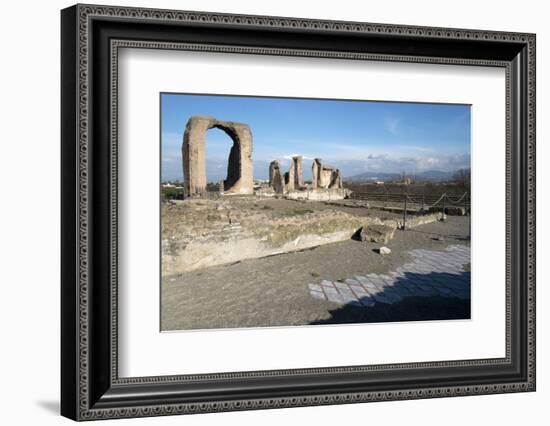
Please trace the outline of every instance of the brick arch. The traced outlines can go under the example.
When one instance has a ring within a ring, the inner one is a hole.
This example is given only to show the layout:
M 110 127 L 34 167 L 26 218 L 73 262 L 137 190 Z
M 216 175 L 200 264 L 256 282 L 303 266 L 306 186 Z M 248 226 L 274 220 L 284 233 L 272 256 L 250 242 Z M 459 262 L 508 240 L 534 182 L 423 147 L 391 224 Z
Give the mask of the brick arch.
M 224 194 L 253 194 L 252 135 L 250 128 L 247 124 L 228 121 L 217 120 L 216 118 L 207 116 L 193 116 L 187 122 L 183 138 L 182 151 L 185 191 L 187 195 L 196 195 L 206 192 L 206 160 L 205 155 L 206 133 L 210 128 L 217 128 L 225 132 L 233 141 L 228 160 L 227 177 L 224 181 Z

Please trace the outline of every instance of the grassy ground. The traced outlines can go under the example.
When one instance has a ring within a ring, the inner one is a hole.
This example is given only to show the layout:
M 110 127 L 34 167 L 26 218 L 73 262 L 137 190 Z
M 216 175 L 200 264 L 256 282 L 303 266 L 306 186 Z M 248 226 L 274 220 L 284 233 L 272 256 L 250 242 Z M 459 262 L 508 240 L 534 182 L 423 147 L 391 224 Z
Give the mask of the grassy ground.
M 349 307 L 341 308 L 331 302 L 315 300 L 309 294 L 308 283 L 318 283 L 324 279 L 335 281 L 367 273 L 384 273 L 394 269 L 410 260 L 407 251 L 418 248 L 433 250 L 443 250 L 450 244 L 468 244 L 468 217 L 449 217 L 446 223 L 432 223 L 406 231 L 397 231 L 393 240 L 387 244 L 392 250 L 392 255 L 382 256 L 373 250 L 380 245 L 351 240 L 322 246 L 304 251 L 239 262 L 234 264 L 212 267 L 168 278 L 162 282 L 161 297 L 161 330 L 174 330 L 298 325 L 311 324 L 464 318 L 469 317 L 469 301 L 436 297 L 408 298 L 395 305 L 380 305 L 368 310 Z

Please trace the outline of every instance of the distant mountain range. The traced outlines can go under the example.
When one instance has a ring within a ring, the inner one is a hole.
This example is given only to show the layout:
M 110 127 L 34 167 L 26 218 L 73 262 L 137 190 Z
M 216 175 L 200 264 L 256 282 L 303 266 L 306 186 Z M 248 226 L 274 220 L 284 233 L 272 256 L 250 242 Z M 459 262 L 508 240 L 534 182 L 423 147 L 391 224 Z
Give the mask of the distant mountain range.
M 345 178 L 343 180 L 360 182 L 375 181 L 390 181 L 401 180 L 403 174 L 399 173 L 387 173 L 366 172 Z M 406 176 L 417 180 L 438 181 L 444 181 L 451 180 L 457 171 L 428 170 L 427 171 L 411 174 L 406 173 Z

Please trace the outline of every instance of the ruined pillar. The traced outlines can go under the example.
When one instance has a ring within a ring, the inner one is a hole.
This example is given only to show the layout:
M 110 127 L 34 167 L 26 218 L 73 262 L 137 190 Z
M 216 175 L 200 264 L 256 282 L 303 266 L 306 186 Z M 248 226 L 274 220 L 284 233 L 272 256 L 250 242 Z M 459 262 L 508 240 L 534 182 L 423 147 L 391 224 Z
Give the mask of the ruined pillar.
M 253 194 L 252 134 L 248 124 L 218 120 L 213 117 L 205 116 L 192 116 L 187 122 L 184 134 L 182 148 L 182 157 L 183 163 L 185 192 L 189 195 L 197 195 L 206 191 L 206 182 L 205 140 L 207 129 L 218 128 L 224 131 L 233 141 L 228 160 L 227 177 L 224 181 L 224 194 Z
M 343 186 L 342 177 L 341 173 L 339 169 L 336 170 L 337 174 L 336 183 L 336 187 L 339 189 L 343 189 Z
M 270 163 L 269 170 L 269 185 L 274 189 L 275 193 L 279 194 L 283 194 L 285 191 L 285 181 L 284 177 L 281 172 L 278 160 L 275 160 Z
M 332 168 L 325 166 L 323 166 L 320 173 L 320 180 L 319 187 L 325 189 L 329 188 L 330 185 L 332 181 L 333 172 Z
M 302 163 L 302 156 L 293 156 L 292 159 L 293 164 L 294 168 L 294 183 L 295 189 L 303 189 L 305 185 L 304 184 L 303 172 Z
M 341 176 L 340 171 L 334 167 L 327 165 L 322 164 L 322 160 L 318 158 L 313 160 L 312 169 L 313 178 L 312 185 L 313 189 L 323 189 L 336 188 L 340 189 L 343 188 Z
M 273 177 L 275 172 L 276 171 L 274 170 L 279 168 L 279 162 L 276 160 L 274 160 L 270 162 L 269 167 L 269 186 L 272 186 L 273 182 Z
M 341 175 L 339 169 L 333 169 L 331 173 L 331 177 L 330 182 L 328 188 L 342 189 L 343 187 Z
M 320 175 L 321 170 L 322 166 L 321 159 L 317 158 L 316 157 L 313 161 L 312 166 L 312 187 L 313 189 L 317 189 L 319 187 Z
M 285 179 L 286 187 L 288 191 L 293 191 L 296 189 L 295 180 L 295 170 L 294 163 L 292 160 L 290 170 L 285 174 Z
M 195 117 L 191 117 L 187 122 L 184 134 L 182 148 L 182 156 L 184 176 L 184 185 L 186 194 L 189 196 L 200 194 L 206 191 L 205 147 L 205 134 L 211 124 L 209 118 Z

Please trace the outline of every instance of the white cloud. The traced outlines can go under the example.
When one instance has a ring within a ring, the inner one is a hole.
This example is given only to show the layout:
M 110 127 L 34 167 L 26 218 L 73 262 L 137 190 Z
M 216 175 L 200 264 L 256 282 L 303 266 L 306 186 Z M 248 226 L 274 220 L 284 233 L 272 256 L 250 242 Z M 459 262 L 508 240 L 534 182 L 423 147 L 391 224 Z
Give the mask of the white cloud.
M 408 173 L 425 171 L 430 170 L 453 171 L 460 168 L 466 168 L 470 167 L 470 154 L 447 155 L 417 156 L 394 156 L 386 154 L 378 155 L 371 154 L 366 157 L 363 165 L 365 171 L 398 173 L 404 171 Z
M 292 160 L 293 157 L 298 156 L 302 156 L 303 160 L 312 160 L 315 158 L 306 155 L 300 154 L 290 154 L 288 155 L 282 155 L 280 158 L 288 160 Z

